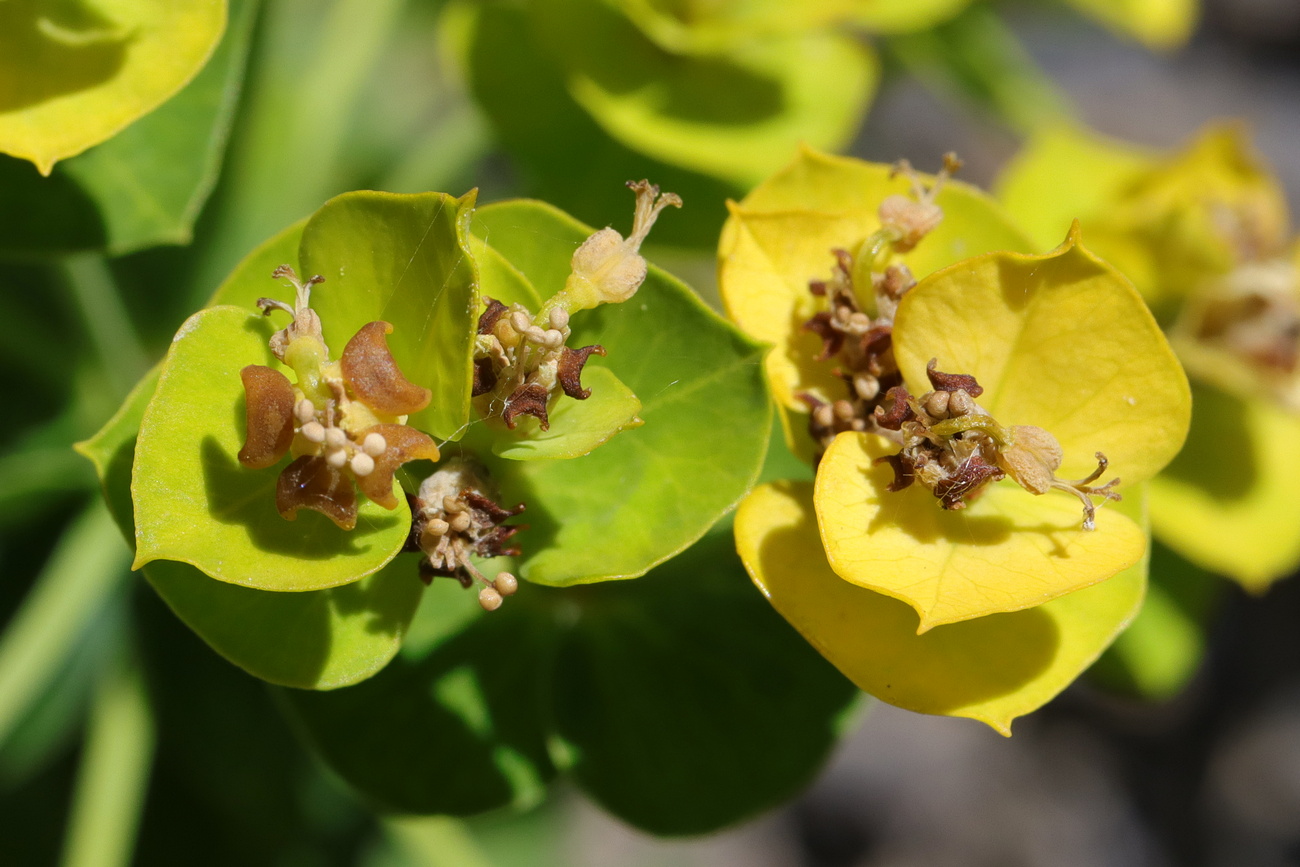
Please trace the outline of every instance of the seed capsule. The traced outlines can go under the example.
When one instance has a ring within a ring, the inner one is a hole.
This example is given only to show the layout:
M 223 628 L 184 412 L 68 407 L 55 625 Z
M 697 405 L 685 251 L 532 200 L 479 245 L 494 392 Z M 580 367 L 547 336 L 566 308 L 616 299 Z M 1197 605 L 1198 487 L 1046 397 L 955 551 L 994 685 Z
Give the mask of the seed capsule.
M 509 572 L 501 572 L 495 578 L 493 582 L 493 586 L 501 596 L 509 596 L 514 594 L 518 588 L 518 579 Z

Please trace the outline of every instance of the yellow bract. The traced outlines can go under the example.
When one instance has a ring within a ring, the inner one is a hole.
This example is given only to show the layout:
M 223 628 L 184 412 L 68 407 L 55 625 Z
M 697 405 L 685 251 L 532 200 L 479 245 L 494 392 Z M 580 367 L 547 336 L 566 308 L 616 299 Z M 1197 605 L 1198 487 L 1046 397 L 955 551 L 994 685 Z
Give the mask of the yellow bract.
M 1077 8 L 1092 15 L 1117 32 L 1137 39 L 1149 47 L 1159 49 L 1169 49 L 1185 43 L 1191 34 L 1198 17 L 1198 0 L 1068 0 Z
M 1184 450 L 1151 485 L 1152 524 L 1160 539 L 1191 561 L 1231 577 L 1252 592 L 1262 592 L 1274 581 L 1291 572 L 1300 560 L 1300 536 L 1295 525 L 1300 505 L 1300 419 L 1258 399 L 1245 399 L 1200 384 L 1194 388 L 1194 422 Z
M 835 572 L 847 581 L 906 602 L 921 616 L 915 627 L 920 633 L 938 625 L 1033 607 L 1108 578 L 1139 561 L 1147 547 L 1145 533 L 1131 519 L 1109 508 L 1098 509 L 1096 531 L 1082 531 L 1080 501 L 1057 491 L 1036 497 L 1007 481 L 990 486 L 963 511 L 944 511 L 930 491 L 918 484 L 894 493 L 885 489 L 895 476 L 888 465 L 873 462 L 898 448 L 871 434 L 841 434 L 831 445 L 819 466 L 816 485 L 816 509 L 827 558 Z
M 1000 181 L 1000 198 L 1013 216 L 1034 230 L 1037 241 L 1060 235 L 1076 217 L 1087 229 L 1092 249 L 1131 279 L 1154 306 L 1183 297 L 1207 277 L 1229 270 L 1240 256 L 1239 242 L 1266 252 L 1283 246 L 1289 221 L 1282 187 L 1252 151 L 1239 125 L 1223 124 L 1208 127 L 1181 152 L 1164 156 L 1069 127 L 1052 128 L 1041 133 L 1018 155 Z
M 221 37 L 226 21 L 226 0 L 86 0 L 70 3 L 47 0 L 5 0 L 0 3 L 0 151 L 32 162 L 47 176 L 57 162 L 104 141 L 172 96 L 202 68 Z
M 737 547 L 754 582 L 777 610 L 817 649 L 860 688 L 889 703 L 915 711 L 964 717 L 982 721 L 1007 736 L 1012 720 L 1043 705 L 1086 669 L 1137 613 L 1145 588 L 1145 568 L 1143 563 L 1097 585 L 1031 609 L 937 627 L 920 636 L 918 616 L 904 603 L 841 580 L 826 563 L 812 515 L 811 488 L 807 483 L 783 483 L 759 487 L 742 502 L 736 516 Z
M 1154 476 L 1180 449 L 1189 424 L 1190 393 L 1183 371 L 1136 291 L 1117 272 L 1081 248 L 1076 230 L 1060 249 L 1043 257 L 996 252 L 963 262 L 928 277 L 904 297 L 895 322 L 894 350 L 906 384 L 915 395 L 928 390 L 926 364 L 935 357 L 941 370 L 974 375 L 985 390 L 979 401 L 1002 425 L 1038 425 L 1053 434 L 1065 452 L 1058 478 L 1081 478 L 1095 468 L 1097 451 L 1111 460 L 1106 479 L 1119 476 L 1129 488 Z M 1059 491 L 1035 497 L 1005 481 L 984 492 L 965 511 L 943 513 L 924 487 L 888 492 L 893 470 L 871 462 L 898 449 L 871 435 L 842 435 L 831 445 L 818 470 L 817 510 L 829 562 L 844 579 L 909 602 L 921 616 L 920 628 L 1029 607 L 1106 579 L 1136 562 L 1146 547 L 1144 531 L 1111 509 L 1101 508 L 1096 531 L 1082 531 L 1079 501 Z
M 1041 257 L 999 252 L 969 260 L 929 277 L 902 299 L 894 330 L 894 351 L 905 381 L 915 394 L 928 390 L 925 368 L 931 358 L 937 358 L 940 371 L 973 374 L 986 391 L 978 400 L 1002 425 L 1037 425 L 1054 435 L 1065 452 L 1058 478 L 1082 478 L 1096 466 L 1095 452 L 1102 451 L 1111 462 L 1110 471 L 1130 486 L 1151 478 L 1176 455 L 1187 433 L 1190 415 L 1190 392 L 1184 372 L 1141 298 L 1125 278 L 1082 246 L 1077 227 L 1059 249 Z
M 719 282 L 723 300 L 731 319 L 750 335 L 774 345 L 766 360 L 767 375 L 779 403 L 791 448 L 803 451 L 796 433 L 804 423 L 790 420 L 790 413 L 807 410 L 794 396 L 802 390 L 838 398 L 838 391 L 825 391 L 834 381 L 826 364 L 814 362 L 821 342 L 800 328 L 816 309 L 807 283 L 830 275 L 834 248 L 852 251 L 881 226 L 877 210 L 884 197 L 910 191 L 906 178 L 891 178 L 891 166 L 823 154 L 805 147 L 791 164 L 753 190 L 741 203 L 733 205 L 720 242 Z M 919 277 L 970 256 L 994 250 L 1032 250 L 1032 245 L 988 196 L 973 187 L 949 181 L 936 199 L 944 211 L 945 220 L 902 260 Z

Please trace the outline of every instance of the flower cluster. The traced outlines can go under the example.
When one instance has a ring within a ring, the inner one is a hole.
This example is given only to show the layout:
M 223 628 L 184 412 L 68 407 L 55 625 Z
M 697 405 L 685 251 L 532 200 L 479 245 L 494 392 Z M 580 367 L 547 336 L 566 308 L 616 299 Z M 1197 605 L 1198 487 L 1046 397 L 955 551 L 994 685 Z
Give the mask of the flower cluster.
M 288 264 L 276 269 L 274 278 L 287 278 L 297 291 L 294 305 L 263 297 L 258 306 L 267 314 L 276 309 L 290 313 L 291 323 L 270 339 L 272 353 L 295 372 L 296 382 L 266 365 L 248 365 L 240 372 L 246 394 L 247 441 L 237 457 L 244 466 L 257 469 L 273 466 L 287 453 L 296 458 L 279 475 L 276 492 L 277 510 L 290 521 L 302 507 L 323 513 L 344 530 L 353 529 L 358 514 L 354 485 L 377 504 L 392 510 L 399 504 L 393 492 L 393 475 L 402 464 L 419 459 L 438 460 L 439 450 L 429 436 L 404 424 L 407 415 L 425 408 L 431 399 L 430 391 L 407 381 L 391 356 L 385 338 L 393 326 L 380 320 L 366 324 L 349 340 L 339 360 L 331 362 L 318 315 L 310 306 L 310 288 L 324 280 L 319 275 L 301 282 Z
M 1135 615 L 1145 586 L 1140 487 L 1175 455 L 1186 431 L 1190 404 L 1185 377 L 1142 299 L 1115 270 L 1082 247 L 1077 226 L 1059 248 L 1041 257 L 1007 251 L 1032 248 L 988 197 L 951 179 L 955 158 L 929 184 L 906 165 L 881 166 L 807 152 L 733 208 L 720 251 L 720 287 L 730 315 L 773 346 L 767 365 L 792 450 L 812 460 L 816 482 L 778 482 L 760 486 L 739 506 L 735 527 L 738 550 L 756 586 L 805 637 L 860 687 L 882 699 L 913 710 L 972 717 L 1008 734 L 1011 719 L 1044 703 L 1086 668 Z M 1119 479 L 1098 482 L 1113 461 L 1139 503 L 1098 512 L 1098 504 L 1119 499 Z M 1081 503 L 1084 517 L 1063 497 L 1024 496 L 1004 479 L 1035 495 L 1064 491 Z M 803 411 L 812 448 L 801 448 Z M 830 257 L 830 278 L 817 275 Z
M 471 555 L 486 558 L 519 555 L 520 549 L 507 545 L 512 536 L 525 529 L 527 525 L 505 525 L 505 521 L 522 513 L 526 507 L 521 503 L 510 509 L 502 508 L 486 490 L 485 471 L 466 460 L 454 459 L 446 462 L 421 483 L 418 495 L 410 498 L 413 520 L 412 532 L 408 548 L 422 552 L 425 556 L 420 562 L 420 576 L 427 583 L 437 576 L 457 577 L 467 589 L 477 580 L 484 585 L 479 594 L 480 603 L 487 611 L 500 607 L 504 596 L 514 595 L 518 587 L 517 579 L 509 572 L 501 572 L 492 580 L 485 578 L 472 563 Z
M 645 279 L 648 266 L 639 251 L 661 211 L 667 206 L 682 207 L 679 197 L 643 180 L 627 184 L 637 194 L 633 226 L 626 240 L 613 228 L 604 228 L 591 235 L 573 254 L 570 274 L 563 289 L 551 297 L 535 315 L 522 304 L 507 305 L 490 297 L 478 321 L 475 349 L 473 395 L 482 417 L 499 418 L 509 429 L 516 429 L 520 415 L 534 417 L 543 431 L 549 429 L 549 410 L 561 392 L 574 400 L 586 400 L 592 392 L 581 385 L 582 369 L 591 355 L 606 355 L 600 344 L 573 349 L 566 345 L 571 333 L 570 318 L 573 313 L 607 303 L 620 303 L 632 297 Z

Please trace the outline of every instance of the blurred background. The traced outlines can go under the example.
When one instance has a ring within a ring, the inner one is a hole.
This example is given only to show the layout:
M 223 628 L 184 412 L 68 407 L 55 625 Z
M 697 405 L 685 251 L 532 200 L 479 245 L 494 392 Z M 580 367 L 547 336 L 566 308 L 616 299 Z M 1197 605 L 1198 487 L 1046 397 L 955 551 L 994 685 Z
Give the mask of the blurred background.
M 508 152 L 435 33 L 442 10 L 435 2 L 269 0 L 250 13 L 248 76 L 212 196 L 197 214 L 193 244 L 126 251 L 110 260 L 72 257 L 60 272 L 11 256 L 2 267 L 10 321 L 0 352 L 17 395 L 0 438 L 0 621 L 10 630 L 0 648 L 0 865 L 82 863 L 512 867 L 723 867 L 929 867 L 933 866 L 1300 865 L 1300 589 L 1292 577 L 1259 597 L 1179 563 L 1188 616 L 1199 625 L 1188 684 L 1163 702 L 1132 698 L 1103 672 L 1082 680 L 1003 739 L 977 722 L 913 715 L 872 701 L 808 790 L 786 806 L 733 829 L 700 839 L 662 840 L 629 829 L 562 785 L 544 806 L 524 815 L 493 815 L 466 820 L 380 820 L 298 743 L 265 687 L 216 656 L 125 568 L 128 558 L 113 536 L 66 529 L 93 495 L 93 475 L 65 445 L 94 431 L 178 326 L 251 246 L 346 189 L 481 191 L 481 200 L 585 186 L 581 178 L 530 179 L 528 161 Z M 1214 117 L 1244 118 L 1294 207 L 1300 202 L 1300 1 L 1206 0 L 1195 34 L 1184 47 L 1154 52 L 1055 2 L 998 3 L 999 18 L 1048 81 L 1031 87 L 1025 101 L 1067 100 L 1086 124 L 1103 133 L 1161 149 L 1178 146 Z M 1016 112 L 989 110 L 1003 98 L 926 61 L 925 45 L 882 38 L 882 83 L 848 152 L 877 162 L 906 157 L 924 170 L 955 149 L 966 162 L 963 179 L 987 188 L 1019 146 Z M 103 851 L 131 851 L 131 824 L 77 812 L 82 835 L 103 845 L 67 856 L 68 817 L 84 794 L 76 780 L 89 756 L 106 765 L 119 809 L 140 809 L 133 856 L 105 861 Z M 670 239 L 650 255 L 714 298 L 712 250 Z M 115 280 L 122 306 L 89 307 L 75 287 Z M 106 747 L 95 742 L 96 722 L 110 716 L 133 735 Z M 575 200 L 560 203 L 599 225 L 625 213 Z M 134 672 L 147 683 L 148 708 L 112 688 Z M 53 574 L 62 597 L 37 599 L 31 590 Z M 84 617 L 62 611 L 70 597 L 82 603 Z

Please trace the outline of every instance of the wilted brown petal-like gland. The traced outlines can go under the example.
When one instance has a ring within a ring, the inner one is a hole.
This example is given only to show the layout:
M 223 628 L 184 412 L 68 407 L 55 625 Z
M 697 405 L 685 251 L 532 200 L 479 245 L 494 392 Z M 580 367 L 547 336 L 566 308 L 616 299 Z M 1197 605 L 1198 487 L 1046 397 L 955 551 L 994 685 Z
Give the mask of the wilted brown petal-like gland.
M 246 395 L 246 441 L 238 456 L 240 463 L 252 469 L 261 469 L 274 465 L 288 452 L 294 436 L 293 415 L 295 399 L 292 385 L 286 376 L 277 370 L 261 365 L 247 365 L 240 372 Z
M 439 449 L 429 436 L 405 425 L 393 424 L 378 424 L 365 429 L 358 436 L 362 440 L 373 433 L 381 434 L 387 445 L 386 450 L 375 459 L 375 467 L 371 473 L 357 478 L 357 483 L 363 493 L 374 502 L 387 509 L 397 508 L 398 502 L 392 491 L 394 474 L 399 467 L 408 462 L 420 459 L 436 460 L 440 457 Z
M 386 335 L 393 331 L 393 325 L 383 321 L 373 321 L 363 326 L 346 345 L 340 360 L 340 366 L 345 380 L 358 398 L 375 412 L 395 416 L 412 414 L 427 407 L 433 397 L 431 391 L 408 381 L 398 367 L 387 346 Z
M 306 508 L 323 513 L 342 529 L 351 530 L 356 526 L 357 510 L 356 497 L 351 478 L 344 472 L 329 466 L 324 458 L 317 456 L 301 456 L 288 465 L 277 478 L 276 505 L 281 516 L 287 520 L 295 520 L 299 508 Z

